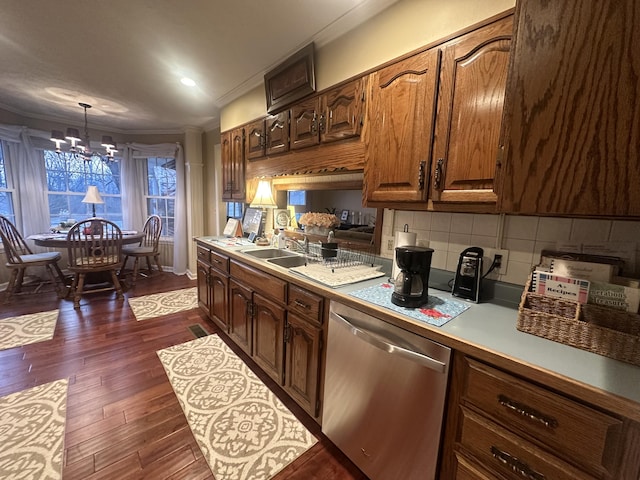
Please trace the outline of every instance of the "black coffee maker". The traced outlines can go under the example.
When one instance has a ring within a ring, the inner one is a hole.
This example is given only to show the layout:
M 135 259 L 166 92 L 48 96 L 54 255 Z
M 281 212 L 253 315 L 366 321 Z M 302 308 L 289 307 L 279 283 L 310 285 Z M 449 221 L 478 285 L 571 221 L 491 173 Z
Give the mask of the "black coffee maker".
M 416 308 L 428 303 L 428 285 L 431 261 L 434 250 L 430 248 L 415 246 L 402 246 L 396 248 L 396 261 L 399 268 L 400 272 L 395 279 L 395 284 L 391 299 L 392 303 L 399 306 L 410 308 Z

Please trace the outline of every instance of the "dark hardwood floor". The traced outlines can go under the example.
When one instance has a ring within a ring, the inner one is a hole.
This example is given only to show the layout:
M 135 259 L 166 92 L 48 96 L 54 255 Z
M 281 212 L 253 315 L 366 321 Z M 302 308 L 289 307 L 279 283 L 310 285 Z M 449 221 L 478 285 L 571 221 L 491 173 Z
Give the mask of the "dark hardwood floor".
M 210 333 L 222 333 L 198 309 L 138 322 L 125 301 L 116 301 L 114 292 L 98 293 L 82 298 L 80 310 L 74 310 L 72 300 L 57 300 L 53 291 L 32 296 L 17 296 L 8 304 L 0 304 L 1 318 L 60 308 L 60 312 L 54 338 L 50 341 L 0 351 L 0 396 L 63 378 L 69 379 L 63 476 L 64 480 L 126 479 L 214 479 L 192 435 L 177 399 L 155 351 L 195 339 L 188 327 L 198 323 Z M 367 479 L 320 431 L 320 427 L 293 402 L 241 352 L 231 344 L 233 348 L 282 400 L 319 440 L 317 444 L 277 475 L 276 480 Z M 139 279 L 134 288 L 124 294 L 127 298 L 195 286 L 195 281 L 168 273 L 158 273 L 152 277 Z

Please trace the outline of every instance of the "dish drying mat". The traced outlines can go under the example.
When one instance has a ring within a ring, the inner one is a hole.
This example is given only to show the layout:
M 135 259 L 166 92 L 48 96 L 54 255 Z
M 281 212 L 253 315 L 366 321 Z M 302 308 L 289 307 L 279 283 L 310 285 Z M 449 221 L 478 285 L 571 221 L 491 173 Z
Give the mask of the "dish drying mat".
M 393 285 L 389 283 L 384 283 L 351 292 L 350 291 L 349 295 L 389 309 L 412 318 L 421 322 L 440 327 L 448 322 L 468 309 L 469 305 L 458 301 L 432 296 L 428 296 L 428 303 L 418 308 L 408 308 L 397 306 L 391 302 L 391 295 L 394 289 Z
M 305 276 L 322 283 L 327 286 L 334 288 L 362 281 L 380 277 L 385 275 L 383 271 L 380 271 L 381 265 L 357 265 L 334 267 L 326 263 L 307 263 L 309 264 L 291 268 L 288 270 Z

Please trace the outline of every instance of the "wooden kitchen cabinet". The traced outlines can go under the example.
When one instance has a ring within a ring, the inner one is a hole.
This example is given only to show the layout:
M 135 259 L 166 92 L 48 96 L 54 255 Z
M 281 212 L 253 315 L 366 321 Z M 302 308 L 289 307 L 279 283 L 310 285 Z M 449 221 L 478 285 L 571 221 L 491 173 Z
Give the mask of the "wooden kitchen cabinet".
M 640 459 L 637 454 L 638 446 L 637 425 L 633 422 L 550 390 L 540 385 L 457 353 L 454 358 L 450 404 L 446 428 L 441 478 L 478 479 L 488 478 L 517 479 L 526 478 L 636 480 L 640 474 Z
M 244 127 L 245 133 L 245 157 L 247 161 L 263 158 L 266 153 L 266 129 L 265 118 L 262 118 L 249 123 Z
M 245 200 L 246 192 L 245 182 L 244 143 L 244 128 L 238 128 L 225 132 L 221 133 L 221 150 L 222 172 L 222 201 L 241 201 Z
M 307 99 L 290 107 L 290 148 L 293 150 L 344 139 L 359 136 L 362 128 L 365 99 L 366 78 L 360 78 L 350 82 L 337 86 L 318 96 Z
M 228 332 L 228 272 L 229 260 L 226 256 L 211 250 L 201 245 L 197 245 L 197 281 L 198 303 L 200 308 L 224 331 Z
M 369 79 L 371 98 L 367 114 L 369 133 L 365 157 L 364 180 L 364 198 L 368 206 L 389 202 L 412 202 L 427 201 L 426 184 L 431 151 L 436 88 L 440 53 L 437 49 L 431 49 L 379 70 L 371 74 Z
M 496 198 L 493 191 L 495 167 L 499 151 L 503 103 L 508 67 L 513 15 L 507 12 L 489 23 L 438 47 L 434 47 L 372 73 L 370 77 L 371 101 L 367 116 L 369 131 L 364 173 L 365 179 L 364 198 L 367 206 L 403 207 L 438 209 L 447 204 L 457 205 L 457 211 L 478 211 L 477 204 L 492 204 L 488 211 L 494 211 Z
M 286 298 L 287 283 L 269 274 L 233 260 L 230 263 L 229 305 L 229 336 L 236 343 L 269 375 L 280 384 L 283 384 L 284 338 L 284 332 L 286 315 L 284 306 Z
M 599 2 L 550 2 L 543 0 L 517 1 L 512 67 L 505 104 L 504 160 L 500 175 L 498 207 L 500 212 L 539 215 L 640 216 L 640 120 L 640 92 L 638 56 L 640 49 L 640 3 L 633 0 L 606 0 Z
M 289 151 L 290 122 L 289 118 L 290 114 L 288 110 L 274 115 L 268 116 L 265 121 L 265 133 L 266 137 L 265 154 L 268 155 L 276 155 Z
M 513 14 L 451 41 L 443 47 L 438 94 L 431 176 L 431 197 L 437 210 L 438 202 L 451 203 L 495 203 L 494 182 L 495 171 L 499 150 L 504 97 L 506 87 L 513 22 Z
M 314 418 L 319 415 L 320 407 L 320 391 L 323 312 L 324 299 L 308 290 L 289 284 L 289 293 L 287 321 L 285 332 L 285 378 L 284 387 L 288 394 Z
M 252 291 L 234 280 L 230 278 L 229 287 L 229 337 L 244 351 L 251 356 L 253 352 L 253 306 Z
M 267 374 L 279 384 L 282 385 L 283 379 L 284 335 L 286 313 L 284 307 L 280 306 L 257 293 L 253 295 L 253 359 Z

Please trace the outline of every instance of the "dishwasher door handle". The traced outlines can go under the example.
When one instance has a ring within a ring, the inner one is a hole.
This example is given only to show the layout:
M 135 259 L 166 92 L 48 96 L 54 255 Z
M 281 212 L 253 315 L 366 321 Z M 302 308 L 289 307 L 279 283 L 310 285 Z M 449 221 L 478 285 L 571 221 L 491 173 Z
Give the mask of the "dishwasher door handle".
M 338 321 L 349 330 L 351 334 L 360 338 L 371 345 L 376 347 L 389 353 L 397 355 L 418 363 L 426 367 L 439 373 L 445 373 L 446 367 L 445 363 L 422 354 L 391 343 L 383 340 L 363 329 L 355 326 L 344 317 L 332 311 L 330 314 L 332 318 Z

